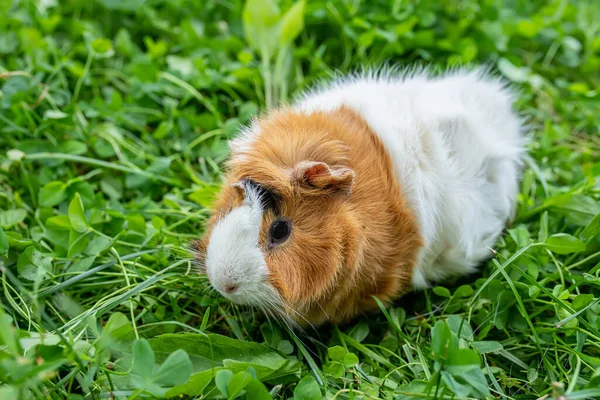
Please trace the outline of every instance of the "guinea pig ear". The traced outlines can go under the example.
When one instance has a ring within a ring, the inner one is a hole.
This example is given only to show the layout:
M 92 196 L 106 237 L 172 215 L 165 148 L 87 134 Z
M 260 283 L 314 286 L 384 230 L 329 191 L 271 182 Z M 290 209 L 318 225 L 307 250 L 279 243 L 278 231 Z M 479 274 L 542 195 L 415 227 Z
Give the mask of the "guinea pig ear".
M 346 198 L 350 196 L 354 182 L 355 174 L 353 170 L 344 166 L 330 166 L 324 162 L 306 161 L 302 161 L 295 166 L 291 175 L 292 182 L 296 185 L 314 194 L 331 193 L 339 194 Z

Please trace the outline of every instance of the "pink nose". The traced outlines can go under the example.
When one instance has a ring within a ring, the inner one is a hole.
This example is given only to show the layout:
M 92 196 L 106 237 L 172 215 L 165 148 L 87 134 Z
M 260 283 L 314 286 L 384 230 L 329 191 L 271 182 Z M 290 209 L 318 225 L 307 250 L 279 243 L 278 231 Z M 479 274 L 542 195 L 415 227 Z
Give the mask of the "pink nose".
M 238 290 L 239 286 L 235 284 L 229 284 L 224 287 L 224 291 L 228 294 L 232 294 L 236 292 Z

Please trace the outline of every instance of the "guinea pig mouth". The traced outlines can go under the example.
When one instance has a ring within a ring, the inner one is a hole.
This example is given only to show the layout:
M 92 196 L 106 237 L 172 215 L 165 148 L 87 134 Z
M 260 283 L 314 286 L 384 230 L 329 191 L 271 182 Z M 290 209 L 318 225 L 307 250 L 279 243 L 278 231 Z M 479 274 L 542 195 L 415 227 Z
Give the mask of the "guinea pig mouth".
M 265 307 L 269 307 L 273 305 L 273 300 L 268 298 L 272 296 L 264 295 L 267 294 L 263 291 L 264 292 L 259 294 L 255 293 L 235 293 L 231 294 L 225 293 L 220 292 L 224 297 L 233 303 L 240 305 L 251 306 L 255 306 L 260 308 Z
M 264 307 L 272 307 L 277 305 L 281 302 L 279 296 L 274 288 L 266 282 L 258 281 L 247 281 L 243 282 L 233 281 L 212 281 L 209 275 L 209 280 L 213 288 L 221 295 L 228 300 L 236 304 L 241 305 Z
M 217 289 L 217 290 L 221 296 L 234 303 L 242 305 L 251 305 L 251 298 L 248 294 L 233 292 L 228 288 L 224 289 Z

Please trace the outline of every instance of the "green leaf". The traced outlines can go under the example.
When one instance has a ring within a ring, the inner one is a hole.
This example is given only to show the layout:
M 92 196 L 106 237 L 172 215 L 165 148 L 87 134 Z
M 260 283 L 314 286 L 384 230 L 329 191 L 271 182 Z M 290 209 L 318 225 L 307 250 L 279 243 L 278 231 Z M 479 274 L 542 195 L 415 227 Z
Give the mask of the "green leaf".
M 465 397 L 472 396 L 478 398 L 485 398 L 490 395 L 487 381 L 479 365 L 474 363 L 469 365 L 465 363 L 461 365 L 451 366 L 446 366 L 446 372 L 452 376 L 452 379 L 444 380 L 447 382 L 453 381 L 452 384 L 458 384 L 453 387 L 456 394 Z M 473 353 L 473 358 L 479 360 L 471 350 L 465 349 L 459 349 Z
M 96 258 L 96 256 L 91 256 L 78 260 L 69 268 L 69 272 L 72 273 L 78 272 L 77 273 L 86 271 L 87 270 L 92 266 Z
M 337 379 L 341 378 L 344 375 L 345 371 L 344 367 L 340 362 L 334 361 L 324 365 L 323 370 L 323 372 L 327 374 L 332 376 Z
M 594 217 L 600 213 L 600 202 L 590 196 L 582 195 L 571 195 L 566 197 L 553 209 L 565 216 L 574 223 L 580 226 L 587 226 L 594 218 Z
M 483 354 L 496 352 L 503 349 L 503 345 L 499 343 L 494 341 L 475 341 L 477 342 L 473 342 L 473 346 L 481 353 Z
M 135 49 L 135 46 L 131 40 L 131 36 L 128 30 L 124 28 L 120 28 L 118 32 L 115 39 L 115 47 L 117 51 L 125 55 L 130 56 L 132 55 Z
M 350 336 L 355 340 L 360 343 L 361 342 L 366 338 L 369 333 L 369 328 L 367 324 L 363 322 L 360 322 L 352 329 L 349 335 Z
M 134 189 L 139 189 L 145 187 L 150 184 L 151 180 L 146 176 L 139 174 L 132 173 L 127 175 L 125 180 L 125 184 L 127 188 Z
M 157 174 L 161 174 L 167 171 L 171 165 L 172 161 L 170 158 L 166 157 L 157 157 L 148 168 L 147 171 L 150 172 Z
M 224 336 L 213 334 L 164 334 L 149 340 L 150 344 L 154 350 L 157 362 L 160 362 L 177 349 L 182 349 L 186 351 L 192 363 L 194 372 L 186 383 L 176 386 L 167 392 L 170 397 L 181 395 L 199 396 L 218 371 L 226 368 L 233 373 L 247 371 L 251 366 L 256 372 L 257 378 L 262 381 L 267 380 L 272 380 L 297 374 L 300 367 L 299 362 L 286 359 L 265 345 L 237 340 Z
M 68 208 L 68 214 L 69 220 L 73 229 L 78 232 L 86 232 L 88 229 L 88 223 L 84 211 L 83 205 L 79 193 L 76 193 L 70 204 Z
M 184 384 L 187 381 L 193 370 L 192 363 L 187 353 L 183 350 L 179 349 L 169 355 L 166 360 L 162 363 L 154 377 L 154 381 L 158 384 L 164 386 L 172 386 Z
M 212 334 L 165 334 L 149 340 L 159 362 L 169 354 L 178 349 L 185 350 L 193 362 L 195 371 L 207 370 L 216 367 L 224 366 L 235 372 L 246 370 L 250 366 L 254 368 L 261 380 L 291 373 L 289 369 L 298 365 L 294 362 L 290 362 L 268 347 L 257 343 L 241 341 L 220 335 Z
M 452 375 L 445 371 L 441 371 L 442 379 L 453 393 L 458 396 L 463 397 L 468 397 L 471 393 L 472 390 L 469 384 L 462 379 L 460 381 L 454 378 Z
M 41 206 L 46 207 L 53 207 L 63 202 L 66 198 L 66 186 L 63 182 L 57 181 L 52 181 L 45 185 L 41 190 L 39 196 L 39 201 Z
M 94 52 L 98 55 L 105 57 L 110 57 L 114 53 L 112 43 L 109 39 L 103 38 L 98 38 L 91 43 L 91 47 Z
M 8 253 L 9 247 L 9 245 L 7 237 L 2 227 L 0 227 L 0 255 L 4 255 Z
M 529 383 L 533 383 L 538 379 L 539 375 L 539 374 L 537 370 L 538 369 L 530 368 L 527 375 L 527 380 L 528 378 Z
M 460 285 L 454 292 L 453 296 L 459 298 L 463 298 L 471 296 L 474 293 L 473 288 L 469 285 Z
M 256 24 L 268 25 L 272 25 L 278 21 L 280 17 L 280 10 L 275 0 L 246 0 L 244 7 L 244 12 L 248 12 L 254 19 L 253 22 Z
M 6 231 L 5 233 L 10 247 L 16 250 L 22 250 L 34 244 L 32 240 L 27 240 L 17 233 L 16 232 Z
M 94 150 L 97 154 L 99 158 L 109 158 L 115 155 L 115 150 L 108 141 L 102 138 L 98 138 L 92 142 L 92 146 Z M 121 181 L 117 177 L 107 176 L 102 180 L 108 180 L 112 181 L 116 180 Z
M 526 69 L 517 67 L 513 64 L 506 58 L 500 58 L 498 62 L 498 68 L 503 75 L 510 80 L 516 82 L 525 82 L 529 74 Z
M 286 12 L 281 21 L 280 34 L 280 46 L 285 46 L 292 42 L 300 33 L 304 28 L 304 18 L 305 0 L 299 0 Z
M 588 389 L 596 388 L 600 387 L 600 367 L 597 367 L 593 374 L 592 373 L 592 377 L 588 383 L 585 387 Z
M 231 377 L 230 381 L 229 381 L 227 390 L 229 398 L 232 399 L 236 398 L 254 378 L 252 376 L 249 372 L 245 371 L 237 373 Z
M 488 385 L 484 376 L 481 370 L 478 366 L 473 365 L 471 366 L 449 367 L 448 366 L 447 371 L 442 371 L 442 376 L 444 381 L 456 395 L 463 397 L 468 397 L 485 398 L 490 395 Z
M 20 276 L 31 281 L 35 281 L 39 277 L 43 279 L 47 278 L 52 268 L 50 258 L 45 257 L 37 250 L 32 245 L 19 255 L 17 262 L 17 269 Z
M 436 20 L 436 14 L 430 11 L 426 11 L 419 14 L 419 24 L 424 27 L 430 27 L 434 25 Z
M 380 343 L 380 345 L 384 348 L 393 352 L 397 350 L 399 345 L 399 342 L 396 336 L 390 335 L 388 335 L 384 337 Z
M 41 344 L 37 346 L 36 351 L 39 355 L 45 362 L 49 362 L 56 361 L 64 357 L 64 348 L 60 346 L 54 345 L 47 345 Z
M 78 155 L 84 155 L 87 151 L 87 145 L 82 142 L 74 140 L 68 140 L 61 143 L 58 148 L 58 151 L 62 153 Z
M 100 254 L 110 247 L 114 240 L 101 236 L 95 236 L 89 243 L 85 249 L 83 253 L 90 255 L 98 255 Z
M 13 324 L 13 320 L 11 316 L 5 313 L 4 308 L 0 306 L 0 344 L 7 347 L 6 348 L 10 353 L 10 354 L 16 357 L 21 357 L 23 353 L 23 349 L 21 347 L 17 331 Z
M 71 231 L 71 224 L 69 219 L 67 215 L 60 215 L 48 218 L 45 224 L 47 229 L 50 229 L 64 231 Z
M 27 211 L 23 209 L 10 209 L 12 210 L 0 211 L 0 227 L 7 229 L 24 221 L 27 215 Z
M 447 363 L 448 366 L 459 366 L 472 365 L 479 366 L 480 361 L 479 358 L 475 352 L 471 350 L 466 348 L 450 347 L 448 354 Z
M 449 298 L 451 297 L 451 292 L 446 288 L 441 286 L 437 286 L 433 288 L 433 292 L 440 297 Z
M 155 360 L 154 352 L 151 347 L 149 343 L 146 339 L 137 339 L 133 344 L 133 366 L 132 373 L 142 377 L 150 377 L 153 375 L 153 371 Z
M 272 400 L 272 397 L 269 392 L 266 388 L 260 381 L 254 379 L 248 383 L 245 388 L 246 394 L 246 399 L 259 400 Z
M 508 231 L 510 235 L 513 239 L 517 245 L 519 249 L 528 245 L 531 241 L 531 237 L 529 232 L 525 226 L 521 225 L 517 227 Z
M 224 396 L 228 397 L 228 386 L 234 374 L 231 371 L 227 370 L 222 370 L 218 371 L 215 377 L 215 383 L 217 387 L 221 392 Z
M 283 340 L 278 343 L 277 348 L 278 351 L 284 354 L 289 355 L 293 353 L 294 349 L 293 345 L 287 340 Z
M 217 194 L 220 188 L 218 185 L 205 185 L 196 190 L 189 195 L 189 199 L 200 205 L 204 207 L 210 207 L 214 203 Z
M 146 222 L 143 216 L 140 214 L 134 213 L 136 214 L 129 214 L 125 217 L 128 223 L 128 228 L 131 230 L 145 235 L 146 233 Z
M 533 21 L 529 20 L 521 20 L 516 25 L 517 29 L 522 35 L 531 39 L 537 35 L 539 31 L 543 26 L 542 24 L 538 24 Z
M 89 241 L 89 232 L 81 233 L 71 230 L 69 234 L 69 247 L 67 257 L 69 258 L 73 258 L 81 254 L 88 245 Z
M 209 321 L 210 315 L 210 307 L 207 307 L 205 312 L 201 323 L 200 328 L 201 331 L 205 331 Z
M 392 321 L 395 326 L 399 327 L 403 326 L 404 323 L 406 319 L 406 311 L 401 307 L 394 307 L 396 308 L 391 308 L 389 311 L 390 316 Z
M 448 315 L 448 325 L 451 331 L 458 337 L 460 337 L 466 340 L 472 340 L 474 334 L 472 329 L 468 321 L 462 317 L 458 315 Z
M 446 358 L 447 353 L 447 349 L 449 345 L 451 338 L 451 333 L 450 329 L 448 325 L 445 321 L 437 321 L 432 330 L 432 357 L 438 361 Z
M 0 388 L 0 398 L 6 400 L 18 400 L 19 398 L 19 388 L 11 385 L 5 385 L 1 387 Z
M 586 245 L 580 240 L 571 235 L 564 233 L 561 233 L 550 236 L 544 243 L 548 249 L 557 254 L 569 254 L 574 253 L 581 252 L 586 250 Z
M 294 400 L 322 400 L 322 395 L 318 384 L 312 375 L 308 374 L 302 378 L 296 386 L 294 390 Z
M 251 366 L 247 368 L 246 372 L 247 372 L 251 375 L 253 379 L 257 379 L 257 377 L 256 370 L 252 367 Z
M 125 182 L 127 187 L 132 189 L 145 188 L 152 182 L 152 178 L 147 176 L 135 173 L 127 174 Z M 147 169 L 146 171 L 153 174 L 160 175 L 166 172 L 170 166 L 171 162 L 171 159 L 166 157 L 158 157 Z
M 576 53 L 580 51 L 581 51 L 582 47 L 583 47 L 580 41 L 574 37 L 570 36 L 565 36 L 562 41 L 563 45 L 571 51 Z
M 102 332 L 96 344 L 97 351 L 100 351 L 106 348 L 117 349 L 117 350 L 122 349 L 135 338 L 132 325 L 129 319 L 124 314 L 117 312 L 111 315 L 108 321 L 102 330 Z
M 359 361 L 358 357 L 353 353 L 348 353 L 344 356 L 343 361 L 343 363 L 346 368 L 350 368 L 355 366 Z
M 342 362 L 347 352 L 345 348 L 341 346 L 335 346 L 328 349 L 328 355 L 331 359 L 335 361 Z
M 581 240 L 586 241 L 591 239 L 600 234 L 600 214 L 599 212 L 590 222 L 584 229 L 581 233 L 580 236 Z
M 191 395 L 200 396 L 204 393 L 206 388 L 213 382 L 216 373 L 222 369 L 217 368 L 193 373 L 185 384 L 176 386 L 170 389 L 166 394 L 168 398 L 174 398 L 183 395 Z
M 159 139 L 163 139 L 168 136 L 168 134 L 172 131 L 173 127 L 173 123 L 169 119 L 169 121 L 162 121 L 154 132 L 152 136 L 156 139 L 161 140 Z
M 539 242 L 543 242 L 547 239 L 548 235 L 548 213 L 546 210 L 542 215 L 540 222 L 540 226 L 538 236 L 538 240 Z
M 275 52 L 277 48 L 279 40 L 279 26 L 280 12 L 279 8 L 274 0 L 246 0 L 242 14 L 243 25 L 246 41 L 257 51 L 261 52 L 262 57 L 269 59 Z
M 572 306 L 574 310 L 578 311 L 582 309 L 587 306 L 594 301 L 594 295 L 592 294 L 581 294 L 576 296 L 572 303 Z

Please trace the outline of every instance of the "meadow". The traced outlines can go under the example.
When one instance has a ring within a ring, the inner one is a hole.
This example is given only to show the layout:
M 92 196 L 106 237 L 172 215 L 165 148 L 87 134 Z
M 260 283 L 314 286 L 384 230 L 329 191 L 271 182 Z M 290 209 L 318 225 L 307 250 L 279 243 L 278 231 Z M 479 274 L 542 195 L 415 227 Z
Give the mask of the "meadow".
M 289 399 L 467 399 L 600 399 L 600 4 L 594 0 L 294 0 L 2 0 L 0 8 L 0 399 L 202 398 Z M 227 141 L 258 112 L 291 99 L 296 93 L 333 74 L 385 63 L 404 67 L 423 63 L 442 70 L 455 65 L 484 64 L 519 90 L 517 107 L 528 120 L 529 152 L 521 183 L 517 218 L 494 248 L 496 255 L 476 275 L 404 297 L 376 315 L 362 317 L 349 324 L 293 333 L 253 309 L 234 306 L 211 291 L 187 249 L 187 243 L 201 235 L 228 155 Z

